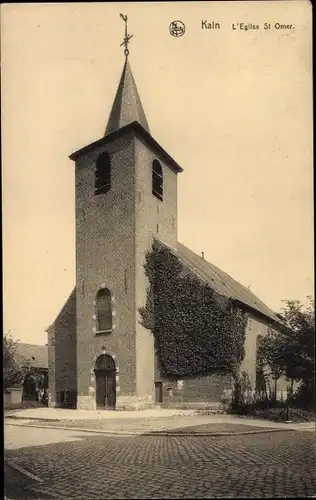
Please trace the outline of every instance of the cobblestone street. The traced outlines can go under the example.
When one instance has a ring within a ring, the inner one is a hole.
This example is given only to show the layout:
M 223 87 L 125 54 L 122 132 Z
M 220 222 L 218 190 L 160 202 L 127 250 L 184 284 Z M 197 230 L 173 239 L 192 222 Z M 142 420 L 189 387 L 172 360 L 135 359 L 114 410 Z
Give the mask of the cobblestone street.
M 11 444 L 5 453 L 5 458 L 41 479 L 42 483 L 29 480 L 25 490 L 26 498 L 39 498 L 50 494 L 53 498 L 89 500 L 140 498 L 209 498 L 240 497 L 310 497 L 316 494 L 315 467 L 315 442 L 314 433 L 299 431 L 279 432 L 251 435 L 212 437 L 155 436 L 113 437 L 101 435 L 82 434 L 73 431 L 7 427 L 6 432 Z M 9 498 L 21 498 L 12 491 L 6 491 Z M 25 433 L 25 443 L 21 438 L 21 433 Z M 17 445 L 13 444 L 16 436 Z

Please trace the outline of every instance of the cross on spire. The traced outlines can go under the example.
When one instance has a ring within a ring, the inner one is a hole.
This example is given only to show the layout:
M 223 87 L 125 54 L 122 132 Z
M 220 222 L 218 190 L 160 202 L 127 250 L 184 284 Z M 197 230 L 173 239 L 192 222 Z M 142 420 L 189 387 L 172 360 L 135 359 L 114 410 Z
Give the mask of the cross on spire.
M 120 17 L 124 20 L 125 24 L 125 36 L 120 46 L 124 46 L 125 48 L 124 53 L 127 58 L 129 54 L 128 45 L 128 44 L 133 35 L 129 35 L 127 31 L 127 15 L 120 14 Z
M 119 14 L 125 23 L 125 36 L 121 46 L 124 46 L 125 61 L 122 74 L 119 83 L 105 131 L 105 136 L 124 127 L 125 126 L 134 122 L 138 122 L 148 133 L 150 133 L 147 121 L 133 75 L 130 67 L 128 55 L 129 55 L 128 44 L 133 35 L 128 34 L 127 27 L 127 15 Z

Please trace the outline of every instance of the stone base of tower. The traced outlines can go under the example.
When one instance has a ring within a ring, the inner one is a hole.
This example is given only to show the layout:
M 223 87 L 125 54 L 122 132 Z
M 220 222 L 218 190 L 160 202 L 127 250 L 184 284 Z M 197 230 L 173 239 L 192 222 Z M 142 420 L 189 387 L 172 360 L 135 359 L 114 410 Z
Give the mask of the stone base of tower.
M 121 410 L 141 410 L 151 408 L 155 406 L 155 404 L 151 397 L 142 397 L 142 398 L 135 396 L 122 396 L 124 395 L 117 397 L 116 405 L 116 409 Z
M 77 406 L 76 406 L 78 410 L 96 410 L 96 403 L 95 396 L 93 395 L 78 395 L 77 398 Z
M 140 398 L 136 396 L 125 396 L 117 396 L 115 410 L 141 410 L 151 408 L 155 406 L 155 402 L 153 400 L 151 396 Z M 96 404 L 95 395 L 88 396 L 84 395 L 78 395 L 77 400 L 77 410 L 97 410 Z M 102 411 L 102 408 L 99 409 Z
M 51 408 L 56 408 L 58 407 L 56 399 L 56 394 L 55 387 L 51 388 L 50 388 L 48 396 L 48 407 Z

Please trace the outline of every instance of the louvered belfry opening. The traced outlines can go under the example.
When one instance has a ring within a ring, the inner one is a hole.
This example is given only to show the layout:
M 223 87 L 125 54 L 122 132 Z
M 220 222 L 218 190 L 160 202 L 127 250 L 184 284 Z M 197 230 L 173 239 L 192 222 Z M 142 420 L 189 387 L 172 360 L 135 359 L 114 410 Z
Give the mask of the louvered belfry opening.
M 163 174 L 161 165 L 159 161 L 158 160 L 154 160 L 152 166 L 152 192 L 155 196 L 161 200 L 163 200 Z
M 111 186 L 111 160 L 109 154 L 105 151 L 101 153 L 96 162 L 95 181 L 95 194 L 97 195 L 106 193 L 110 190 Z

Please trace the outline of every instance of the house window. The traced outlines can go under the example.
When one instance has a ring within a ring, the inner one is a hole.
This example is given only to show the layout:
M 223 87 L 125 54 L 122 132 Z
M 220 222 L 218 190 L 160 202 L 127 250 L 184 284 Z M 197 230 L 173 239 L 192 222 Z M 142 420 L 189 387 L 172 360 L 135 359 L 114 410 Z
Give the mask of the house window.
M 111 185 L 111 163 L 109 154 L 105 151 L 106 152 L 101 153 L 96 162 L 95 181 L 95 195 L 104 194 L 110 189 Z
M 152 192 L 155 196 L 161 200 L 163 200 L 163 174 L 161 165 L 159 161 L 158 160 L 154 160 L 152 166 Z
M 106 331 L 112 331 L 112 307 L 111 294 L 108 289 L 105 288 L 98 291 L 96 305 L 97 312 L 96 316 L 97 322 L 97 331 L 101 332 Z

